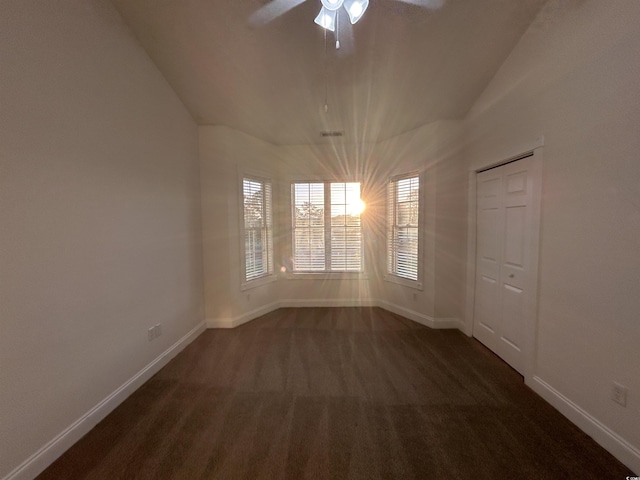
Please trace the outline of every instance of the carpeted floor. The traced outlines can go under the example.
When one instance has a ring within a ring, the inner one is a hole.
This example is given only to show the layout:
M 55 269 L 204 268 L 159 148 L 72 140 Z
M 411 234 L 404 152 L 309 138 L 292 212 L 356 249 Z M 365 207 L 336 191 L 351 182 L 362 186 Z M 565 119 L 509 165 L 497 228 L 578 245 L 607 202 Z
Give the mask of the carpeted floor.
M 476 341 L 455 330 L 432 330 L 378 308 L 304 308 L 279 310 L 232 330 L 208 330 L 38 477 L 44 479 L 376 479 L 622 479 L 631 472 L 523 384 L 520 376 Z

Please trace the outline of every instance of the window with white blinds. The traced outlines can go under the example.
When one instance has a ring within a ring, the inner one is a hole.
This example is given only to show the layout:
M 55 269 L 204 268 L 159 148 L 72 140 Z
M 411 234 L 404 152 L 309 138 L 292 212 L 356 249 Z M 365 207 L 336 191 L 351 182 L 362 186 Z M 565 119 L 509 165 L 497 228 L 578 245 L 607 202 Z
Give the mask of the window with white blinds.
M 273 224 L 272 211 L 272 187 L 270 182 L 261 179 L 244 177 L 242 182 L 243 200 L 244 260 L 245 283 L 273 274 L 273 247 L 272 228 Z
M 292 183 L 293 255 L 293 271 L 302 272 L 363 272 L 362 232 L 361 219 L 362 202 L 360 198 L 360 182 L 311 182 L 311 183 Z
M 419 249 L 419 228 L 420 194 L 419 175 L 405 177 L 398 177 L 391 179 L 388 185 L 387 214 L 387 270 L 389 274 L 411 280 L 418 281 Z

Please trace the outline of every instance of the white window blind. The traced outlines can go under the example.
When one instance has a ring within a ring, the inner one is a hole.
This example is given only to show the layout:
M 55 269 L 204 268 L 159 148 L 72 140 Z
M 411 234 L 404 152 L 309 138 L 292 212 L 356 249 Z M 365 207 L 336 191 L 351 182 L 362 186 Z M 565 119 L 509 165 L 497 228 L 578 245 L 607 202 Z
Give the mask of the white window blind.
M 387 218 L 387 273 L 411 280 L 418 281 L 419 224 L 420 198 L 419 179 L 418 175 L 404 178 L 393 179 L 388 183 Z
M 253 178 L 244 178 L 242 186 L 243 190 L 243 213 L 244 237 L 245 281 L 248 282 L 269 275 L 273 273 L 272 206 L 272 187 L 270 182 Z
M 358 182 L 315 182 L 311 183 L 293 183 L 292 188 L 293 247 L 294 271 L 303 272 L 359 272 L 363 270 L 360 186 Z
M 330 187 L 331 205 L 331 235 L 330 254 L 332 271 L 362 271 L 362 240 L 360 211 L 360 183 L 331 183 Z
M 293 207 L 294 265 L 294 270 L 301 271 L 325 271 L 325 239 L 324 210 L 325 201 L 324 196 L 324 183 L 294 183 L 292 190 Z

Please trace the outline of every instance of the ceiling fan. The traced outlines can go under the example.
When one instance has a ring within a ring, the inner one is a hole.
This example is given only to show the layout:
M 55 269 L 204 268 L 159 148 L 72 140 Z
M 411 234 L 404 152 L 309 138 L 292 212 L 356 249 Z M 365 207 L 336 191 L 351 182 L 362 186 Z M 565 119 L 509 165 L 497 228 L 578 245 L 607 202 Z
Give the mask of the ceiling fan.
M 313 21 L 323 28 L 325 33 L 325 55 L 327 51 L 327 31 L 335 32 L 335 40 L 336 50 L 341 51 L 343 56 L 353 52 L 353 43 L 352 32 L 350 27 L 360 20 L 369 6 L 369 0 L 321 0 L 321 10 Z M 258 9 L 247 19 L 252 26 L 263 26 L 308 0 L 272 0 Z M 438 9 L 442 7 L 446 0 L 379 0 L 383 2 L 394 1 L 430 9 Z M 340 40 L 338 34 L 338 24 L 343 22 L 339 22 L 340 17 L 348 17 L 349 21 L 346 25 L 346 31 L 343 31 L 343 37 L 346 41 L 346 48 L 340 49 Z M 325 69 L 325 87 L 324 112 L 328 114 L 328 87 L 327 74 Z
M 321 0 L 322 5 L 321 9 L 314 22 L 327 30 L 335 31 L 338 12 L 342 6 L 347 14 L 351 24 L 355 24 L 363 15 L 369 4 L 369 0 Z M 308 0 L 273 0 L 268 3 L 254 12 L 249 18 L 249 23 L 256 26 L 267 24 L 292 9 Z M 445 0 L 392 0 L 425 8 L 433 9 L 437 9 L 443 6 Z

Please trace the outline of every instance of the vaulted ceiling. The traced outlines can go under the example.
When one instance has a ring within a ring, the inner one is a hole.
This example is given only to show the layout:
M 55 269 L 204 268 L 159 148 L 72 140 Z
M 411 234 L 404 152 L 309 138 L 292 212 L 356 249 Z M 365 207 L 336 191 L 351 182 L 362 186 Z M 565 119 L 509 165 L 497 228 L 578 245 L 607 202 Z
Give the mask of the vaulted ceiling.
M 334 33 L 328 32 L 326 50 L 324 30 L 312 22 L 320 9 L 320 0 L 305 0 L 266 24 L 248 22 L 252 14 L 269 2 L 259 0 L 112 0 L 150 56 L 199 124 L 229 126 L 275 144 L 322 144 L 321 130 L 343 130 L 345 143 L 376 142 L 437 120 L 463 118 L 513 48 L 546 0 L 420 0 L 427 5 L 422 7 L 394 0 L 372 0 L 362 19 L 353 27 L 343 18 L 339 25 L 341 48 L 336 51 Z

